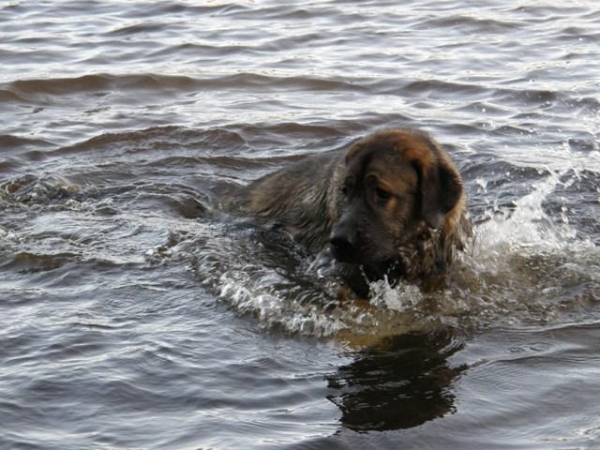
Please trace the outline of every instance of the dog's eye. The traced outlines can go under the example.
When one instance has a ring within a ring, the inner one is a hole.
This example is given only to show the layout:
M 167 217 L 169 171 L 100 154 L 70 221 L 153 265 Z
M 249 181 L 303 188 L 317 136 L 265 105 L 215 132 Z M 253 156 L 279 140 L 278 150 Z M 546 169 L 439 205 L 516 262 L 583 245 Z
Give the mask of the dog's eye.
M 381 188 L 376 188 L 375 191 L 376 196 L 378 200 L 382 202 L 386 202 L 392 197 L 391 193 Z
M 341 193 L 344 197 L 348 197 L 352 191 L 353 187 L 353 184 L 348 180 L 346 180 L 343 184 L 341 188 Z

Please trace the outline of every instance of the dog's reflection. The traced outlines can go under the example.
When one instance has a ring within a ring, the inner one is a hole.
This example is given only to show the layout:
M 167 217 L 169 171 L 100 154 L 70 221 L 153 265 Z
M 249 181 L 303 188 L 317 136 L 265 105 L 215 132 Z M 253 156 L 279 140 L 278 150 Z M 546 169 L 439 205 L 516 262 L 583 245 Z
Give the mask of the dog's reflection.
M 451 368 L 447 359 L 462 348 L 463 344 L 448 329 L 424 334 L 411 334 L 396 336 L 388 339 L 376 348 L 363 351 L 353 363 L 340 367 L 336 373 L 327 377 L 330 389 L 334 392 L 328 398 L 342 410 L 341 421 L 345 427 L 359 432 L 392 430 L 410 428 L 452 412 L 454 408 L 454 397 L 452 393 L 452 383 L 466 368 L 465 364 Z

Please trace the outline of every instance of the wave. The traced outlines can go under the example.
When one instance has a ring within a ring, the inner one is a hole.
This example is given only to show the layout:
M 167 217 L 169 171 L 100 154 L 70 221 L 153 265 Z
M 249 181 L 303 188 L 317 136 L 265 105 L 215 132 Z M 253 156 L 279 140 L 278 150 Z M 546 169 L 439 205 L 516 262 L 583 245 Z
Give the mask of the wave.
M 25 79 L 11 82 L 4 85 L 4 90 L 9 92 L 21 98 L 30 98 L 36 95 L 62 95 L 93 91 L 100 92 L 106 92 L 131 89 L 172 89 L 176 88 L 184 90 L 196 86 L 196 80 L 192 77 L 146 74 L 121 75 L 103 74 L 91 74 L 77 77 L 67 78 Z
M 144 90 L 169 93 L 176 91 L 199 91 L 207 89 L 227 88 L 228 90 L 261 89 L 296 89 L 317 91 L 330 90 L 336 90 L 362 92 L 367 91 L 368 87 L 354 81 L 340 78 L 329 78 L 314 76 L 276 76 L 250 72 L 245 72 L 232 75 L 228 74 L 199 77 L 168 75 L 147 73 L 135 74 L 92 74 L 76 77 L 64 78 L 22 79 L 0 85 L 1 100 L 11 102 L 29 100 L 40 95 L 69 95 L 87 92 L 106 93 L 134 90 Z

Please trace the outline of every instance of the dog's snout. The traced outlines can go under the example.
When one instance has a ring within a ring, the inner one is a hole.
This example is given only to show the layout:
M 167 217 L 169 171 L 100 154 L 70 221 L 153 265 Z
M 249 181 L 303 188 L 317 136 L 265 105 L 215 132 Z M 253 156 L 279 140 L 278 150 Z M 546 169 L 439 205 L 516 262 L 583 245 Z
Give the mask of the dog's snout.
M 334 248 L 339 249 L 349 249 L 353 248 L 354 244 L 353 240 L 347 236 L 337 234 L 332 236 L 330 239 L 330 243 Z
M 357 233 L 349 223 L 341 223 L 334 227 L 330 235 L 330 244 L 333 255 L 336 259 L 342 262 L 350 262 L 355 258 L 357 239 Z

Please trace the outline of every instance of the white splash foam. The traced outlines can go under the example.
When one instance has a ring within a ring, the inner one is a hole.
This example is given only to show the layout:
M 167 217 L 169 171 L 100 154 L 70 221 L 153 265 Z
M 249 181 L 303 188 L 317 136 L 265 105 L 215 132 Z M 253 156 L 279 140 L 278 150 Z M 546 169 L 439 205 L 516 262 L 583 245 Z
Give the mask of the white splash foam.
M 579 237 L 577 231 L 569 225 L 569 221 L 563 210 L 560 222 L 554 221 L 544 210 L 542 204 L 556 188 L 560 183 L 566 187 L 573 183 L 575 175 L 566 181 L 560 181 L 568 173 L 568 169 L 560 172 L 551 171 L 548 177 L 534 184 L 531 192 L 514 202 L 514 210 L 496 211 L 488 212 L 489 220 L 476 227 L 475 245 L 472 246 L 473 256 L 480 263 L 492 267 L 514 254 L 525 255 L 565 255 L 582 252 L 595 251 L 595 244 L 588 239 Z
M 424 298 L 419 287 L 415 285 L 408 285 L 400 283 L 395 287 L 390 286 L 389 281 L 385 279 L 380 281 L 371 283 L 370 288 L 370 300 L 373 305 L 377 307 L 384 307 L 397 312 L 410 312 L 414 310 Z
M 250 276 L 247 270 L 231 270 L 221 274 L 218 283 L 218 297 L 241 314 L 248 314 L 256 317 L 261 325 L 270 329 L 282 329 L 288 332 L 317 336 L 329 336 L 348 327 L 341 318 L 326 312 L 324 308 L 309 304 L 305 304 L 292 298 L 288 298 L 285 291 L 280 292 L 272 287 L 277 281 L 285 281 L 281 275 L 271 272 L 259 277 Z

